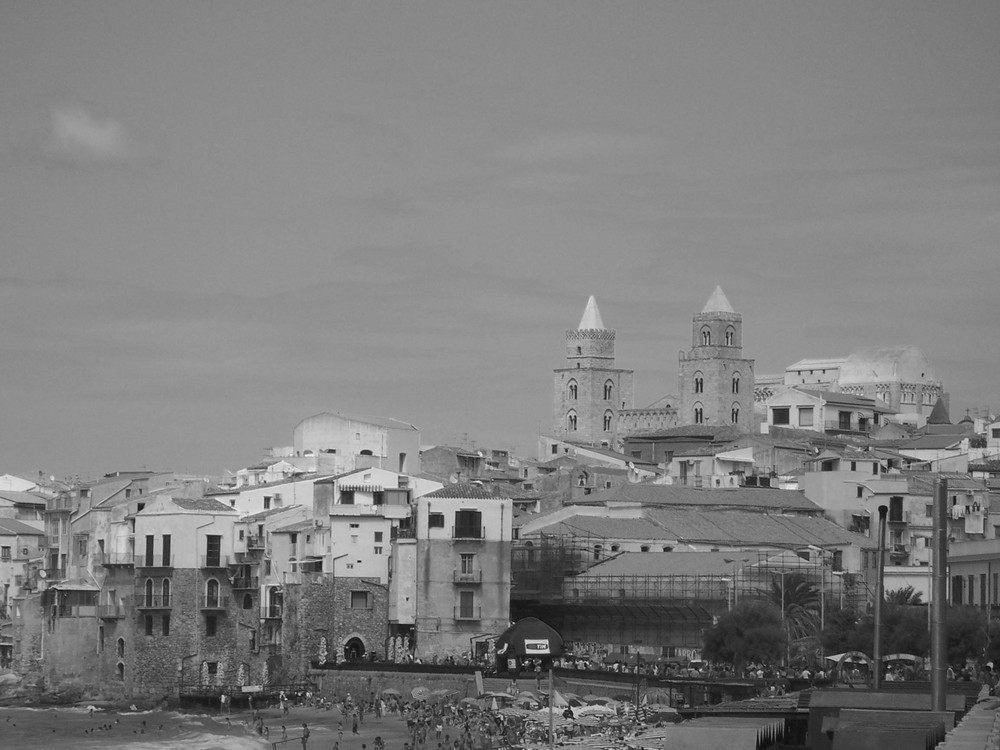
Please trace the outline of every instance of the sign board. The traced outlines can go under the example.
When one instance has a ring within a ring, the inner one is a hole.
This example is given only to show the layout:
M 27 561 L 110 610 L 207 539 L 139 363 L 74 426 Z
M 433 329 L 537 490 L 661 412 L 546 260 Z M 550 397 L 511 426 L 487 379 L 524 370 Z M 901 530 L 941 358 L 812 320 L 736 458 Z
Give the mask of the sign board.
M 243 693 L 257 693 L 262 692 L 262 685 L 244 685 L 241 689 Z
M 549 639 L 525 639 L 524 642 L 525 656 L 543 656 L 551 654 L 550 653 Z

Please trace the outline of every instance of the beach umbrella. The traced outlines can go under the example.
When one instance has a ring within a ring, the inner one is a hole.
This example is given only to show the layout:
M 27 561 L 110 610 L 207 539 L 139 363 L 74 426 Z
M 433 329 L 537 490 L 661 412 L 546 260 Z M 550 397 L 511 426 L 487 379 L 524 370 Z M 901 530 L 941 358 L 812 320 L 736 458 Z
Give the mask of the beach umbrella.
M 427 687 L 419 686 L 411 690 L 411 696 L 416 700 L 426 700 L 430 695 L 430 691 Z
M 607 706 L 596 704 L 582 707 L 574 711 L 574 714 L 581 717 L 586 716 L 616 716 L 617 714 L 615 710 Z
M 393 688 L 386 688 L 381 691 L 382 696 L 388 696 L 401 697 L 401 692 Z

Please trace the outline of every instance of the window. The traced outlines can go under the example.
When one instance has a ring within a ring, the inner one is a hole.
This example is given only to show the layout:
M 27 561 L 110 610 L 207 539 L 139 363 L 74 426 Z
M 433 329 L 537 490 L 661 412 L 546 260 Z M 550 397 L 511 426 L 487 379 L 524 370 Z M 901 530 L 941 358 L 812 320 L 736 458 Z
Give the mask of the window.
M 694 409 L 694 424 L 702 424 L 704 421 L 703 407 L 700 405 L 696 405 Z
M 352 590 L 350 593 L 350 609 L 370 609 L 370 605 L 369 592 L 365 591 Z
M 207 670 L 206 668 L 207 675 L 211 678 L 216 678 L 218 675 L 218 662 L 213 661 L 211 662 L 207 662 L 206 664 Z
M 459 592 L 459 618 L 473 618 L 475 615 L 475 607 L 474 592 L 467 591 Z
M 263 496 L 263 506 L 264 510 L 270 509 L 272 504 L 272 496 Z
M 210 607 L 215 607 L 219 606 L 219 582 L 215 579 L 209 579 L 206 584 L 206 605 Z
M 613 396 L 613 381 L 607 380 L 604 385 L 603 394 L 604 400 L 608 401 L 612 400 Z
M 569 395 L 570 399 L 574 401 L 578 399 L 578 385 L 575 380 L 571 380 L 568 385 Z
M 221 543 L 222 539 L 221 535 L 206 535 L 206 567 L 221 567 Z
M 702 393 L 704 390 L 704 379 L 702 373 L 696 373 L 694 377 L 694 393 Z
M 732 384 L 732 393 L 737 394 L 739 393 L 740 385 L 740 378 L 739 374 L 733 375 L 731 386 Z
M 169 636 L 170 632 L 170 615 L 165 613 L 162 617 L 162 636 Z
M 859 485 L 856 489 L 856 497 L 858 498 L 862 498 L 863 496 L 863 487 Z
M 1000 428 L 991 428 L 991 437 L 994 439 L 1000 439 Z
M 153 615 L 144 615 L 144 627 L 145 635 L 149 636 L 153 635 Z
M 169 579 L 164 579 L 161 584 L 162 604 L 165 608 L 170 606 L 171 583 Z
M 381 546 L 376 545 L 374 548 L 374 554 L 377 555 L 381 555 L 383 552 L 383 547 Z
M 606 432 L 611 431 L 612 427 L 612 421 L 613 417 L 612 412 L 608 411 L 609 412 L 605 412 L 603 420 L 603 430 Z
M 594 545 L 593 552 L 593 561 L 599 561 L 601 558 L 602 549 L 602 545 Z
M 772 416 L 771 423 L 774 425 L 790 425 L 790 407 L 772 407 Z
M 118 638 L 116 644 L 116 654 L 117 658 L 124 658 L 125 654 L 125 642 L 123 638 Z
M 641 545 L 640 548 L 640 552 L 646 553 L 645 552 L 650 552 L 650 545 Z
M 482 538 L 483 534 L 482 519 L 482 512 L 475 510 L 467 510 L 463 509 L 456 512 L 455 517 L 455 538 L 472 538 L 477 539 Z
M 707 328 L 702 328 L 701 333 L 702 345 L 707 346 L 711 345 L 711 331 Z
M 463 574 L 474 574 L 475 554 L 464 553 L 460 555 L 460 572 Z
M 253 596 L 249 593 L 245 593 L 243 599 L 242 608 L 245 610 L 249 610 L 253 608 Z
M 814 407 L 808 406 L 810 407 L 798 407 L 798 427 L 812 427 L 814 424 Z
M 205 633 L 207 637 L 215 637 L 217 632 L 217 619 L 216 615 L 207 615 L 205 623 Z
M 614 554 L 615 553 L 619 552 L 620 547 L 616 544 L 611 545 L 611 550 Z
M 731 411 L 731 422 L 735 425 L 739 423 L 740 409 L 738 404 L 733 404 Z
M 567 426 L 570 431 L 577 431 L 577 416 L 575 412 L 569 412 L 567 419 Z
M 11 546 L 4 546 L 0 548 L 0 559 L 9 560 L 11 559 Z
M 734 346 L 735 333 L 733 328 L 728 328 L 725 333 L 725 346 Z
M 432 513 L 434 512 L 428 514 L 428 524 L 429 528 L 444 528 L 445 525 L 443 513 Z
M 375 532 L 374 533 L 374 541 L 377 543 L 381 543 L 383 540 L 383 533 L 385 533 L 381 531 L 377 531 Z

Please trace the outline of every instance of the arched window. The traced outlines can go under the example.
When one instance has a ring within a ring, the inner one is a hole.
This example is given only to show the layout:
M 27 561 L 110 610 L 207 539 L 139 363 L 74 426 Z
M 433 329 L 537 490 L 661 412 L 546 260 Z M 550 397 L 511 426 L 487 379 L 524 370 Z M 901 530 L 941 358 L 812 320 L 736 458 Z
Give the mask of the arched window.
M 124 665 L 122 662 L 118 662 L 116 669 L 118 681 L 124 681 Z
M 161 585 L 162 603 L 163 607 L 170 607 L 171 583 L 169 578 L 164 578 Z
M 578 346 L 576 348 L 576 354 L 578 355 L 582 355 L 582 347 Z
M 701 330 L 702 345 L 706 346 L 711 345 L 711 331 L 707 326 Z
M 611 401 L 613 398 L 613 385 L 614 385 L 612 380 L 607 380 L 604 385 L 603 398 L 607 401 Z
M 725 346 L 734 346 L 735 333 L 734 329 L 730 327 L 726 329 L 725 336 Z
M 611 431 L 612 427 L 613 417 L 613 413 L 610 411 L 606 411 L 604 415 L 603 422 L 603 428 L 605 432 Z
M 704 393 L 704 377 L 700 372 L 695 374 L 694 379 L 694 393 Z
M 525 542 L 526 556 L 526 562 L 529 564 L 533 564 L 535 560 L 535 553 L 532 541 Z
M 144 589 L 144 600 L 145 606 L 150 607 L 154 606 L 154 584 L 152 578 L 147 578 Z
M 703 408 L 702 404 L 699 403 L 694 406 L 694 424 L 702 424 L 704 421 L 704 415 Z
M 739 404 L 733 404 L 731 411 L 731 421 L 734 425 L 739 423 L 740 409 Z
M 125 654 L 125 640 L 122 638 L 118 638 L 116 645 L 116 655 L 119 659 L 124 658 Z
M 732 383 L 732 393 L 737 394 L 739 393 L 740 377 L 739 373 L 733 374 Z
M 577 431 L 577 416 L 574 410 L 568 413 L 567 424 L 569 431 Z
M 210 607 L 217 607 L 219 604 L 219 581 L 213 578 L 206 581 L 206 605 Z
M 576 380 L 570 380 L 568 386 L 569 395 L 571 400 L 578 400 L 578 385 Z
M 245 593 L 243 599 L 242 608 L 245 610 L 249 610 L 253 608 L 253 596 L 249 593 Z

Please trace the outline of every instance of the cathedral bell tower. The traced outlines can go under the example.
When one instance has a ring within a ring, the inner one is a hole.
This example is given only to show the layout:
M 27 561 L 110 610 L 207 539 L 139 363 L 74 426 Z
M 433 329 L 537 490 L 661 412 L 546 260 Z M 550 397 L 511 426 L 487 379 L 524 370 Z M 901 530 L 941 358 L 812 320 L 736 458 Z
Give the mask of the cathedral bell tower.
M 566 330 L 565 341 L 566 367 L 554 369 L 554 403 L 552 437 L 569 442 L 616 449 L 621 436 L 618 432 L 618 410 L 632 408 L 634 371 L 615 368 L 615 331 L 604 326 L 595 298 L 591 295 L 577 329 Z
M 754 360 L 743 357 L 742 343 L 742 315 L 733 309 L 721 288 L 717 286 L 701 312 L 693 317 L 691 350 L 679 354 L 680 423 L 687 424 L 732 425 L 751 432 L 753 423 Z

